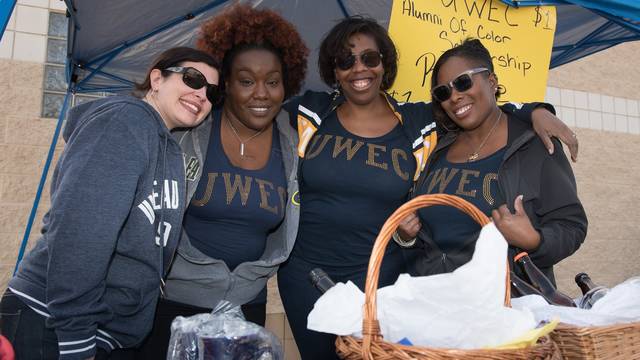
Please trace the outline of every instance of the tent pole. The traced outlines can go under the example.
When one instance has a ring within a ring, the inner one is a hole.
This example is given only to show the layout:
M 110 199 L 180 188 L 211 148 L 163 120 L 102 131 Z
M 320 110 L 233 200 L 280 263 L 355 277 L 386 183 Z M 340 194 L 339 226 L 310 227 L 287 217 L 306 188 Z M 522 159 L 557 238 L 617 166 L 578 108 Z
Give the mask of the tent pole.
M 337 0 L 337 2 L 342 12 L 344 17 L 349 17 L 349 14 L 342 0 Z
M 72 93 L 70 89 L 68 89 L 60 113 L 46 160 L 31 211 L 22 241 L 15 266 L 14 273 L 15 274 L 22 259 L 27 245 L 31 229 L 34 221 L 41 196 L 47 177 L 48 171 L 54 155 L 57 142 L 66 113 Z
M 0 40 L 1 40 L 14 8 L 17 1 L 15 0 L 0 0 Z

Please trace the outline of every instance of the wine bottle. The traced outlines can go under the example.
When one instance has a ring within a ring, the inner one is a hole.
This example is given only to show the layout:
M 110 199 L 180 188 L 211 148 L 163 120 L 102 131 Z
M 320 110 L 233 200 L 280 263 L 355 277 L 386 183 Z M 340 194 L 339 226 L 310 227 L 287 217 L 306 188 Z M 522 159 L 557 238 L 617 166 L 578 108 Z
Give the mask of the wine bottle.
M 578 304 L 580 308 L 586 309 L 590 309 L 594 303 L 601 299 L 602 297 L 608 293 L 609 289 L 603 286 L 596 285 L 592 280 L 588 274 L 581 272 L 575 276 L 575 281 L 582 291 L 583 295 Z
M 530 284 L 537 289 L 550 304 L 572 307 L 577 307 L 573 299 L 557 290 L 553 284 L 544 274 L 532 261 L 526 252 L 522 252 L 514 257 L 514 261 L 522 266 L 524 272 L 528 278 Z
M 512 297 L 519 297 L 529 295 L 538 295 L 544 297 L 540 292 L 528 283 L 519 277 L 512 271 L 510 273 L 510 277 L 512 292 Z
M 313 268 L 309 273 L 309 278 L 312 284 L 322 293 L 324 293 L 332 287 L 335 286 L 335 282 L 331 279 L 325 271 L 320 268 Z

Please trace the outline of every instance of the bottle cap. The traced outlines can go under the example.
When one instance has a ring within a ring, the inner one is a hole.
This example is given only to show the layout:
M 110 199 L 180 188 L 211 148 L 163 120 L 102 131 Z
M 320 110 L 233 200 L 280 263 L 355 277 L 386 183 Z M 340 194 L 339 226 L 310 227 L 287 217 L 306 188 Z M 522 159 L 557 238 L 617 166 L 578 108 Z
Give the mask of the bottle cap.
M 579 272 L 581 273 L 576 274 L 575 279 L 574 277 L 575 282 L 578 282 L 585 278 L 590 278 L 589 275 L 584 272 Z
M 528 256 L 528 253 L 526 252 L 522 252 L 518 254 L 514 257 L 514 261 L 518 261 L 521 258 L 525 256 Z

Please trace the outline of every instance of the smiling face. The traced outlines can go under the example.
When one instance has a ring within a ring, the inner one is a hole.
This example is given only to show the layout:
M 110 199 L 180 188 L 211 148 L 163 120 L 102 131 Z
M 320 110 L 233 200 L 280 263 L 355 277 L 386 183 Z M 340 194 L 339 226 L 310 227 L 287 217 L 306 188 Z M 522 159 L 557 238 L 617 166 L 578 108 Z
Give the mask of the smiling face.
M 383 78 L 384 70 L 382 62 L 374 67 L 370 68 L 363 64 L 358 56 L 354 66 L 347 70 L 342 70 L 335 66 L 335 76 L 347 100 L 357 105 L 364 105 L 369 104 L 377 99 L 381 86 Z M 369 51 L 380 51 L 373 37 L 369 35 L 360 33 L 356 33 L 349 38 L 348 44 L 351 54 L 359 55 Z
M 451 120 L 464 130 L 473 130 L 484 124 L 496 108 L 495 89 L 497 85 L 497 81 L 494 74 L 487 76 L 487 72 L 483 72 L 472 75 L 473 86 L 465 92 L 459 92 L 453 87 L 451 96 L 448 100 L 441 102 L 441 106 Z M 453 56 L 443 63 L 437 75 L 437 85 L 447 84 L 464 72 L 479 67 L 478 64 L 461 57 Z
M 278 57 L 270 51 L 263 49 L 250 49 L 237 54 L 233 60 L 226 82 L 226 96 L 224 104 L 225 111 L 230 117 L 232 121 L 239 122 L 247 128 L 257 131 L 263 129 L 271 123 L 279 111 L 284 100 L 285 94 L 282 65 Z
M 150 103 L 159 113 L 167 126 L 170 130 L 174 128 L 193 127 L 201 123 L 210 111 L 212 107 L 206 96 L 206 86 L 199 89 L 193 89 L 185 84 L 182 79 L 183 74 L 177 73 L 171 73 L 167 76 L 162 76 L 161 70 L 155 69 L 150 72 L 151 87 L 151 91 L 148 97 Z M 219 78 L 219 74 L 217 70 L 209 65 L 199 62 L 186 61 L 176 66 L 191 67 L 196 69 L 202 73 L 210 84 L 218 84 Z

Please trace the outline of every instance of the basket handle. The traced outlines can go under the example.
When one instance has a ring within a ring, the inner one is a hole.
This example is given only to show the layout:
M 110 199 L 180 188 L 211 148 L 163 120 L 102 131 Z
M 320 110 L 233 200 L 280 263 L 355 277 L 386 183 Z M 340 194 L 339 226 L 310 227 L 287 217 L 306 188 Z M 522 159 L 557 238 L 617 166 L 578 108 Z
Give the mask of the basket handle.
M 382 337 L 377 316 L 377 296 L 376 292 L 378 287 L 380 268 L 386 248 L 393 233 L 404 218 L 411 213 L 421 208 L 436 205 L 452 206 L 467 214 L 481 226 L 488 225 L 492 221 L 475 206 L 469 202 L 457 196 L 445 194 L 432 194 L 418 196 L 399 207 L 386 221 L 377 237 L 369 261 L 365 289 L 365 299 L 363 321 L 363 340 L 362 353 L 363 359 L 373 359 L 370 349 L 372 341 L 381 339 Z M 506 306 L 510 306 L 510 273 L 506 271 L 505 285 L 506 289 L 504 302 Z M 508 260 L 506 264 L 508 270 Z

